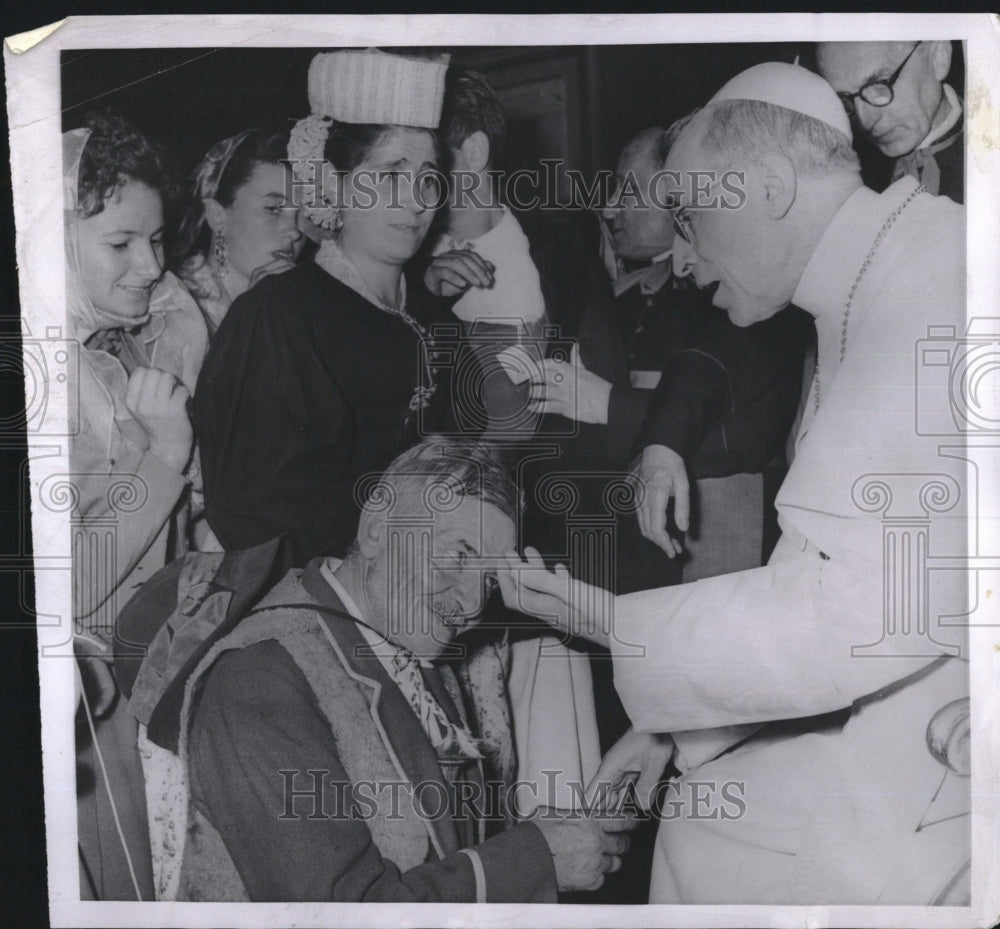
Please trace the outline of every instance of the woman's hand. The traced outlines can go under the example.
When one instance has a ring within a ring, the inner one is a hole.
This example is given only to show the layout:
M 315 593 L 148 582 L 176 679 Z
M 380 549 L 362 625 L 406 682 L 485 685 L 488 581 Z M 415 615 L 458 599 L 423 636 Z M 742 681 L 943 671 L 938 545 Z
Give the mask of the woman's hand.
M 504 601 L 509 608 L 540 618 L 564 632 L 573 635 L 586 637 L 597 644 L 608 647 L 613 616 L 614 595 L 608 591 L 572 578 L 564 565 L 557 565 L 554 571 L 547 571 L 538 550 L 528 547 L 523 560 L 514 551 L 505 555 L 510 569 L 498 571 L 498 576 Z
M 470 249 L 448 251 L 434 257 L 424 274 L 424 283 L 429 292 L 439 297 L 452 297 L 462 294 L 471 287 L 489 288 L 493 286 L 495 266 Z
M 141 367 L 132 372 L 126 388 L 125 404 L 137 422 L 145 431 L 149 440 L 150 451 L 168 465 L 180 472 L 184 471 L 192 452 L 193 440 L 193 431 L 187 408 L 189 393 L 182 383 L 173 375 L 160 369 Z

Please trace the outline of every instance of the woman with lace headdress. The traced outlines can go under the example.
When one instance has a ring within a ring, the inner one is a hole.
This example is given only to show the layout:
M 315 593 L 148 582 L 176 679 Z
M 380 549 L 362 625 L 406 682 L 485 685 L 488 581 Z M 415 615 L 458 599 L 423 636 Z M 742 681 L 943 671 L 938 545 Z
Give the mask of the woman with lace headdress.
M 79 809 L 82 893 L 105 899 L 148 898 L 150 882 L 141 779 L 136 751 L 136 725 L 115 695 L 105 662 L 112 658 L 115 620 L 122 607 L 144 581 L 185 549 L 191 489 L 201 482 L 193 458 L 193 433 L 188 408 L 208 342 L 205 325 L 191 297 L 171 274 L 164 272 L 164 201 L 174 190 L 174 178 L 161 151 L 120 116 L 96 115 L 82 128 L 63 135 L 64 203 L 69 331 L 81 346 L 78 379 L 69 385 L 79 398 L 80 428 L 70 443 L 74 514 L 73 608 L 84 688 L 81 711 L 86 730 L 80 742 L 79 763 L 98 779 L 94 784 L 82 779 Z
M 287 157 L 288 134 L 267 133 L 259 129 L 248 129 L 213 145 L 194 172 L 192 197 L 180 228 L 174 250 L 178 261 L 177 274 L 195 299 L 205 317 L 210 335 L 214 334 L 233 301 L 263 277 L 292 268 L 305 240 L 296 224 L 297 208 L 289 202 L 289 169 L 280 162 Z
M 251 547 L 285 531 L 291 535 L 299 564 L 317 555 L 342 555 L 355 536 L 363 495 L 358 483 L 363 476 L 381 471 L 428 428 L 434 387 L 427 349 L 427 331 L 408 306 L 403 266 L 416 253 L 428 231 L 438 198 L 436 127 L 439 121 L 446 63 L 408 59 L 373 51 L 345 51 L 316 55 L 309 70 L 311 115 L 297 122 L 288 149 L 304 214 L 326 234 L 315 260 L 263 280 L 236 300 L 216 333 L 200 381 L 195 416 L 205 475 L 207 518 L 225 549 Z

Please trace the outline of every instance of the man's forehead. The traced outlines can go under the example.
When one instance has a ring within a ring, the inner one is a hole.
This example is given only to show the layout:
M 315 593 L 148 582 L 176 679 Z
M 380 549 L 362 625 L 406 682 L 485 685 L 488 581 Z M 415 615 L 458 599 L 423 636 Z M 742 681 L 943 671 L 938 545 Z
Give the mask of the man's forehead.
M 630 171 L 634 173 L 649 172 L 661 169 L 662 165 L 656 164 L 654 149 L 657 136 L 651 131 L 647 130 L 631 140 L 622 151 L 618 162 L 619 171 L 623 173 Z
M 456 508 L 440 515 L 436 521 L 436 532 L 442 539 L 463 541 L 475 548 L 482 554 L 501 553 L 511 547 L 515 530 L 513 521 L 495 505 L 475 496 L 465 496 Z M 491 553 L 488 549 L 498 549 Z
M 839 90 L 846 89 L 838 85 L 846 81 L 862 82 L 893 73 L 907 53 L 913 49 L 914 42 L 855 42 L 821 43 L 817 50 L 818 63 L 825 77 Z

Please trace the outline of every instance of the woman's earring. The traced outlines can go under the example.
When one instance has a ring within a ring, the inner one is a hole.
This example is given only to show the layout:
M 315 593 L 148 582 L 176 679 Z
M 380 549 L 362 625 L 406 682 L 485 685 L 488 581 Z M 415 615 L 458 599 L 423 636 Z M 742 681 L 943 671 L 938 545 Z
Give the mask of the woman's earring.
M 335 235 L 339 235 L 341 233 L 344 223 L 342 211 L 338 210 L 336 216 L 333 230 Z
M 214 235 L 214 244 L 213 248 L 216 270 L 220 278 L 224 278 L 227 274 L 228 270 L 227 259 L 227 248 L 225 238 L 224 231 L 220 230 Z

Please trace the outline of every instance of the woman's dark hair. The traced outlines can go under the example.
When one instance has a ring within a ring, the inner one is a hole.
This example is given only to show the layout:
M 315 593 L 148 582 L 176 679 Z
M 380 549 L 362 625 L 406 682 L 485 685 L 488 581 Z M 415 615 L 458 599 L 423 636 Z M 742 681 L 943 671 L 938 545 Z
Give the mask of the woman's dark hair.
M 231 154 L 218 180 L 213 198 L 226 208 L 232 205 L 238 192 L 249 180 L 259 164 L 276 164 L 287 158 L 288 135 L 259 129 L 251 129 Z M 172 253 L 173 263 L 178 264 L 194 253 L 206 252 L 212 235 L 205 222 L 205 212 L 200 188 L 201 178 L 197 176 L 203 162 L 195 170 L 194 188 L 191 192 Z
M 239 189 L 247 183 L 258 164 L 274 164 L 287 159 L 288 134 L 270 133 L 254 128 L 235 150 L 220 177 L 214 199 L 227 208 L 231 206 Z
M 106 203 L 122 185 L 130 181 L 140 182 L 159 192 L 166 211 L 177 195 L 177 177 L 173 162 L 162 149 L 123 117 L 109 110 L 88 114 L 85 126 L 91 131 L 81 156 L 78 177 L 78 205 L 83 217 L 89 217 L 102 212 Z

